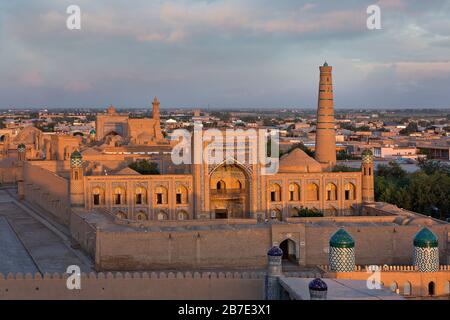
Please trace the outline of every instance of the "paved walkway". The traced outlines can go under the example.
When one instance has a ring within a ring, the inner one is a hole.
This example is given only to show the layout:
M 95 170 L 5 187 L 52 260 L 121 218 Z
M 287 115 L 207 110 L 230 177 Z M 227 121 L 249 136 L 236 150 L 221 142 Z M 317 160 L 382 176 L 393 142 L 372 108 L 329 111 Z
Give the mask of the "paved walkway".
M 90 260 L 82 253 L 70 247 L 70 242 L 66 236 L 55 228 L 36 212 L 34 212 L 9 195 L 5 190 L 0 190 L 0 270 L 3 274 L 20 272 L 24 273 L 29 272 L 53 273 L 55 272 L 64 273 L 69 265 L 76 265 L 80 266 L 82 272 L 88 272 L 93 271 Z

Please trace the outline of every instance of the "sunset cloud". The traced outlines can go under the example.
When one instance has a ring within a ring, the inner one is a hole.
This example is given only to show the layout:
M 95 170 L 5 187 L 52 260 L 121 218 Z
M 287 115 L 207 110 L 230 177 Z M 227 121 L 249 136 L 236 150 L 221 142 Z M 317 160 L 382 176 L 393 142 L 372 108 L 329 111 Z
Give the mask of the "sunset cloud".
M 335 68 L 337 106 L 360 106 L 370 100 L 371 105 L 405 105 L 418 106 L 422 103 L 440 104 L 448 90 L 450 46 L 449 16 L 450 6 L 449 1 L 393 0 L 304 1 L 298 0 L 213 0 L 133 1 L 133 5 L 119 0 L 78 1 L 82 14 L 81 30 L 72 31 L 66 28 L 66 8 L 73 2 L 66 0 L 41 0 L 39 4 L 23 0 L 2 2 L 0 25 L 0 106 L 29 103 L 40 105 L 82 104 L 93 105 L 113 102 L 125 106 L 138 106 L 148 103 L 149 96 L 159 95 L 164 104 L 178 106 L 194 105 L 215 107 L 238 106 L 314 106 L 317 98 L 317 66 L 327 60 Z M 382 9 L 382 31 L 366 29 L 367 6 L 376 3 Z

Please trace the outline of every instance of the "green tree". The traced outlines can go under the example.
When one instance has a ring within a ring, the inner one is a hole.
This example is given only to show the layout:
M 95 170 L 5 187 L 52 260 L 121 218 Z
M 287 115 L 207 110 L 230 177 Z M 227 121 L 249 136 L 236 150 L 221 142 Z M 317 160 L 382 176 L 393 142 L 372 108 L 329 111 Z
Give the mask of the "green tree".
M 158 168 L 158 164 L 154 162 L 152 162 L 146 159 L 142 159 L 134 162 L 129 165 L 128 167 L 144 175 L 149 175 L 160 174 L 160 172 Z
M 406 171 L 402 169 L 400 165 L 394 161 L 390 161 L 387 165 L 381 164 L 380 163 L 377 167 L 377 175 L 380 176 L 387 178 L 398 178 L 396 179 L 404 178 L 406 175 Z

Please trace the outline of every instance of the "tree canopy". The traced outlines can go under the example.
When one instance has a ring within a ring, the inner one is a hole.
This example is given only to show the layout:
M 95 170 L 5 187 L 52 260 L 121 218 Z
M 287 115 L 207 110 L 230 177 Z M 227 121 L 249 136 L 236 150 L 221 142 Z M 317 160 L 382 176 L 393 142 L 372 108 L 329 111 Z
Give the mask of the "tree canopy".
M 142 159 L 134 162 L 129 165 L 129 169 L 130 168 L 140 173 L 140 174 L 147 175 L 160 174 L 160 172 L 158 168 L 158 164 L 154 162 L 152 162 L 146 159 Z

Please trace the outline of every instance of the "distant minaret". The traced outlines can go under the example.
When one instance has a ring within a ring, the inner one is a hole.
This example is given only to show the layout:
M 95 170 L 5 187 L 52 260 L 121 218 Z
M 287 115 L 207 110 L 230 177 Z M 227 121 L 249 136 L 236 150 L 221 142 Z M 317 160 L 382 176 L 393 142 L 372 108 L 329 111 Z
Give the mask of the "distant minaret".
M 84 206 L 84 182 L 83 165 L 83 161 L 82 156 L 80 152 L 76 150 L 76 151 L 72 152 L 70 158 L 70 203 L 72 207 L 79 207 Z
M 322 164 L 327 168 L 333 167 L 336 163 L 336 151 L 335 128 L 334 108 L 333 99 L 332 72 L 332 67 L 325 62 L 323 66 L 320 66 L 320 77 L 318 101 L 316 135 L 315 156 L 316 160 Z
M 362 175 L 362 199 L 363 203 L 369 203 L 374 202 L 374 167 L 373 154 L 370 149 L 367 149 L 362 152 L 362 161 L 361 165 Z
M 154 97 L 154 99 L 152 103 L 153 107 L 152 112 L 152 118 L 156 120 L 160 120 L 160 113 L 159 109 L 160 103 L 157 98 L 158 97 Z
M 26 160 L 26 148 L 25 144 L 22 143 L 18 145 L 18 161 L 17 180 L 18 192 L 19 200 L 21 200 L 25 199 L 25 192 L 24 171 L 24 163 Z

